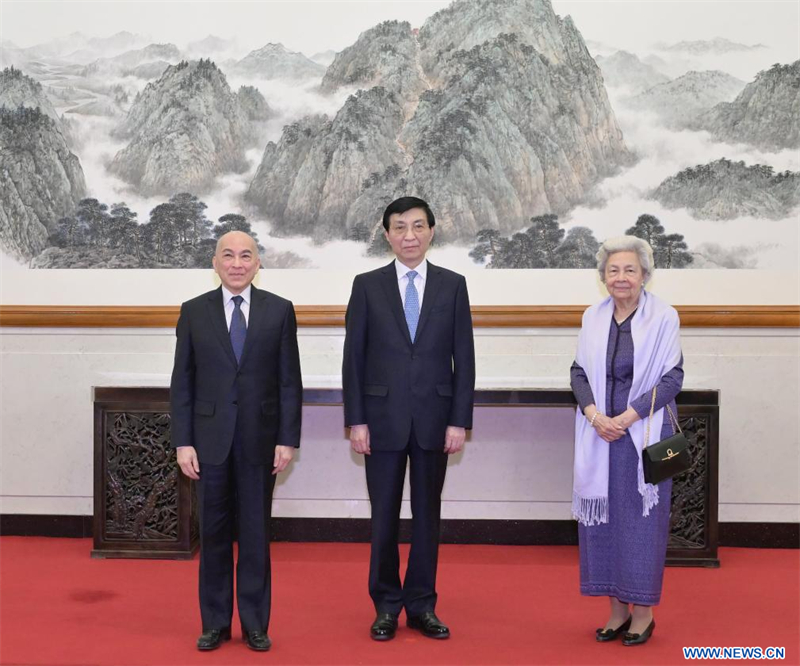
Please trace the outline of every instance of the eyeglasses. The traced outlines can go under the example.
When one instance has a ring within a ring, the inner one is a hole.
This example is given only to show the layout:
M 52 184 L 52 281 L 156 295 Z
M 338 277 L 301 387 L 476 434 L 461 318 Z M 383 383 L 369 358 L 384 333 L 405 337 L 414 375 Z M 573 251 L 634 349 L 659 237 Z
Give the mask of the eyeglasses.
M 390 232 L 392 235 L 401 236 L 406 234 L 410 226 L 404 224 L 390 225 Z M 421 235 L 430 230 L 430 226 L 422 222 L 414 223 L 411 227 L 410 227 L 415 235 Z

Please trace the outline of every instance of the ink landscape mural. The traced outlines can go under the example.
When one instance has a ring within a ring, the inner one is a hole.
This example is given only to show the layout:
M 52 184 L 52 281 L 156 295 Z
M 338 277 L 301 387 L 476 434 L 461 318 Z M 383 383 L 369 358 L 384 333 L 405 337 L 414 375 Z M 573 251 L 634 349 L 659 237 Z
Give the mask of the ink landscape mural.
M 582 24 L 579 4 L 544 0 L 459 0 L 415 4 L 413 15 L 399 2 L 382 7 L 397 14 L 368 26 L 319 32 L 312 48 L 281 43 L 282 31 L 271 20 L 243 35 L 212 33 L 215 18 L 236 11 L 246 23 L 249 4 L 208 3 L 196 26 L 212 34 L 188 41 L 185 26 L 162 25 L 159 40 L 129 30 L 122 10 L 112 31 L 97 25 L 35 43 L 17 43 L 23 19 L 4 11 L 0 84 L 0 251 L 4 265 L 22 268 L 208 268 L 217 237 L 234 228 L 257 235 L 265 268 L 365 269 L 384 261 L 387 251 L 379 216 L 388 202 L 408 193 L 428 199 L 437 215 L 436 254 L 453 269 L 591 268 L 599 241 L 629 232 L 650 240 L 660 268 L 790 268 L 797 265 L 800 200 L 800 64 L 795 43 L 776 32 L 775 43 L 737 41 L 695 21 L 690 33 L 706 28 L 703 38 L 660 42 L 656 31 L 633 52 L 620 34 L 588 19 Z M 258 10 L 300 24 L 314 20 L 305 3 L 264 3 Z M 691 2 L 671 5 L 692 27 Z M 641 12 L 631 12 L 631 30 L 641 35 Z M 759 3 L 736 3 L 738 12 L 759 12 Z M 341 12 L 358 12 L 359 5 L 341 2 Z M 139 3 L 140 12 L 157 12 L 156 4 Z

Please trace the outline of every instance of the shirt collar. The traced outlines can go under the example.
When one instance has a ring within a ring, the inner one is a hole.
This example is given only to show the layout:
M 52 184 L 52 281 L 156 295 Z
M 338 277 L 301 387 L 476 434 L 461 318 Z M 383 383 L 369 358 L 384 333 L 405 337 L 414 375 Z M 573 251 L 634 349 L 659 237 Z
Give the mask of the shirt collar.
M 234 296 L 224 285 L 221 286 L 223 297 L 223 305 L 227 306 Z M 250 283 L 241 293 L 242 298 L 244 303 L 249 305 L 251 301 L 251 289 L 252 285 Z
M 418 276 L 422 278 L 423 281 L 426 280 L 428 264 L 427 259 L 425 259 L 414 269 L 410 269 L 397 259 L 395 259 L 395 266 L 398 280 L 406 276 L 409 271 L 414 270 L 417 272 Z

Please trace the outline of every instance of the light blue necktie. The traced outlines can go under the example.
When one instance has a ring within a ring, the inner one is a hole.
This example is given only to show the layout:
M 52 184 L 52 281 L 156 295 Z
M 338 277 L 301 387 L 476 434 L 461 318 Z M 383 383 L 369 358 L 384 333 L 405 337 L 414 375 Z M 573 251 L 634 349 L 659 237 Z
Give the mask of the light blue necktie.
M 246 319 L 242 310 L 241 306 L 243 299 L 242 295 L 237 295 L 232 298 L 235 306 L 232 316 L 229 334 L 234 353 L 238 364 L 240 361 L 244 347 L 247 329 Z
M 418 292 L 414 284 L 414 280 L 419 274 L 413 270 L 407 273 L 408 282 L 405 294 L 404 312 L 410 335 L 412 342 L 414 342 L 419 320 L 420 309 Z

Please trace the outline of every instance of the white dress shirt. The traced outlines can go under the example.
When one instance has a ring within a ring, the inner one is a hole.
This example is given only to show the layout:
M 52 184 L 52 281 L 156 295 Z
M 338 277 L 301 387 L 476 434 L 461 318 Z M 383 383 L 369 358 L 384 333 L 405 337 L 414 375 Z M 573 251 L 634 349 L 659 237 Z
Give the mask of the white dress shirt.
M 234 296 L 223 284 L 222 286 L 223 302 L 228 331 L 230 331 L 232 316 L 235 309 L 235 304 L 232 300 Z M 251 285 L 248 285 L 241 293 L 243 300 L 240 307 L 245 318 L 245 322 L 249 325 L 249 313 L 251 294 Z
M 406 274 L 413 269 L 419 274 L 414 278 L 414 284 L 418 293 L 420 312 L 421 312 L 427 274 L 428 263 L 426 258 L 414 269 L 409 268 L 396 259 L 395 265 L 398 281 L 398 285 L 403 306 L 405 307 L 406 290 L 408 285 L 409 279 Z

